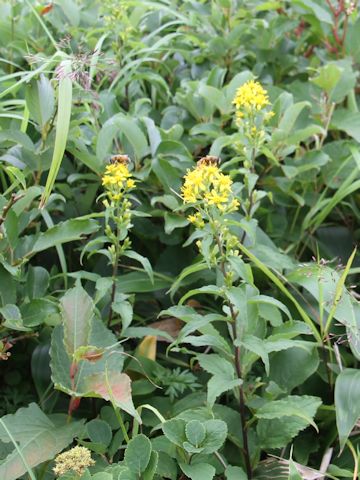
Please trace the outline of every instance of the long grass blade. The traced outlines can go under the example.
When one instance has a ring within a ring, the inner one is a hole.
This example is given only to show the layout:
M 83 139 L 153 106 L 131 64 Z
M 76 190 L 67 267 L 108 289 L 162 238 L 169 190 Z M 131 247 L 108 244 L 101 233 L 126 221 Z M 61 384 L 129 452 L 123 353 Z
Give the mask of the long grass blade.
M 70 123 L 72 102 L 72 83 L 70 77 L 66 75 L 59 81 L 58 102 L 58 111 L 56 129 L 55 143 L 52 160 L 44 191 L 40 203 L 40 208 L 43 208 L 48 200 L 55 182 L 59 170 L 66 146 Z
M 296 299 L 286 287 L 272 271 L 242 244 L 239 244 L 239 249 L 261 270 L 292 302 L 298 311 L 300 315 L 304 321 L 310 328 L 314 336 L 319 343 L 322 344 L 322 339 L 315 324 L 307 314 Z

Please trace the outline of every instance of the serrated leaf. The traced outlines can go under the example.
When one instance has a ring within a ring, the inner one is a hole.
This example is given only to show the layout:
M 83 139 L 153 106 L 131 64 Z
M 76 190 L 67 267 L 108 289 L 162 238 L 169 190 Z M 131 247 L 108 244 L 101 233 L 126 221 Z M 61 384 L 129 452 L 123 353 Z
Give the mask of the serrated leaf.
M 186 424 L 185 431 L 187 440 L 193 445 L 196 447 L 200 446 L 200 445 L 203 441 L 204 440 L 206 435 L 206 431 L 203 425 L 200 421 L 196 420 L 192 420 Z
M 186 424 L 184 420 L 178 419 L 171 419 L 162 424 L 162 429 L 166 438 L 176 445 L 181 447 L 186 440 L 185 427 Z
M 228 432 L 226 423 L 221 420 L 216 419 L 212 420 L 207 420 L 204 425 L 206 432 L 205 440 L 203 442 L 203 454 L 211 454 L 215 452 L 221 448 L 225 441 L 227 436 L 227 432 Z

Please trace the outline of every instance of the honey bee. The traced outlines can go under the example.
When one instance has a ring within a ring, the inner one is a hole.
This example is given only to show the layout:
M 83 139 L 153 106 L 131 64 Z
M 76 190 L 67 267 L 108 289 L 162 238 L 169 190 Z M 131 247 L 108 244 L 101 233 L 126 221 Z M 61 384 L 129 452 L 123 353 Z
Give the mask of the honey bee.
M 110 159 L 110 163 L 113 164 L 119 164 L 128 165 L 130 161 L 130 159 L 128 155 L 122 154 L 118 154 L 116 155 L 112 155 Z
M 203 157 L 197 162 L 197 166 L 205 165 L 208 166 L 219 166 L 221 162 L 221 160 L 220 158 L 215 156 L 208 155 L 204 157 Z

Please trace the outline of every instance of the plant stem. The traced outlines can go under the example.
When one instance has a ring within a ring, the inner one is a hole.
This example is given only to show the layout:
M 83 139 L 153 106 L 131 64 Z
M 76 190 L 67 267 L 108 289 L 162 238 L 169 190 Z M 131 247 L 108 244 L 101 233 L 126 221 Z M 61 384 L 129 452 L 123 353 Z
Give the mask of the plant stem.
M 125 425 L 118 407 L 117 408 L 115 404 L 113 404 L 113 408 L 123 434 L 125 440 L 127 444 L 128 444 L 130 440 L 126 429 Z
M 241 419 L 241 425 L 243 441 L 243 446 L 244 456 L 248 479 L 250 480 L 252 477 L 252 469 L 251 465 L 249 448 L 247 430 L 246 421 L 245 404 L 245 400 L 243 384 L 239 385 L 239 411 Z M 235 346 L 235 367 L 238 378 L 242 380 L 241 354 L 239 346 Z M 234 341 L 236 338 L 236 314 L 233 308 L 233 306 L 229 301 L 229 305 L 231 316 L 233 321 L 232 326 Z
M 251 480 L 252 476 L 252 469 L 251 465 L 246 423 L 245 400 L 243 382 L 239 387 L 239 410 L 241 421 L 241 426 L 243 442 L 243 451 L 245 463 L 248 479 Z M 234 346 L 235 368 L 238 378 L 242 380 L 241 354 L 239 346 Z M 232 322 L 232 330 L 233 340 L 234 342 L 237 338 L 236 319 L 237 315 L 233 305 L 230 301 L 226 301 L 229 308 Z M 220 255 L 223 257 L 223 245 L 218 234 L 215 234 L 215 238 L 218 246 Z M 226 276 L 225 262 L 223 258 L 222 258 L 219 266 L 225 280 Z

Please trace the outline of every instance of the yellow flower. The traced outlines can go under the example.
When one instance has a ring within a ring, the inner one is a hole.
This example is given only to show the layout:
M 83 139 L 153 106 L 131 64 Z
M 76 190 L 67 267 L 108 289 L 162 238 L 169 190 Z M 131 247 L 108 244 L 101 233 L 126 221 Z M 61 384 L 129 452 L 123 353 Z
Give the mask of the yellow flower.
M 199 228 L 203 228 L 205 225 L 200 213 L 198 212 L 196 212 L 196 213 L 187 217 L 188 221 L 193 224 L 197 227 Z
M 250 80 L 238 88 L 234 99 L 233 103 L 238 111 L 237 114 L 238 118 L 242 118 L 243 114 L 240 110 L 244 110 L 249 113 L 255 111 L 259 111 L 265 107 L 270 104 L 267 92 L 258 81 Z
M 188 170 L 184 178 L 184 183 L 181 190 L 183 200 L 185 204 L 199 203 L 205 206 L 213 206 L 217 208 L 222 212 L 227 212 L 234 211 L 238 204 L 234 203 L 234 198 L 232 190 L 232 179 L 227 175 L 223 174 L 217 166 L 204 163 L 198 163 L 196 167 L 192 170 Z M 188 217 L 190 222 L 200 227 L 199 221 L 199 216 L 196 214 Z
M 91 466 L 95 464 L 95 461 L 91 458 L 91 454 L 90 450 L 84 447 L 76 446 L 70 450 L 59 455 L 55 459 L 55 466 L 53 470 L 56 476 L 60 476 L 72 470 L 75 473 L 80 477 L 84 473 L 86 468 Z
M 131 176 L 127 166 L 121 163 L 113 163 L 115 164 L 110 164 L 106 166 L 105 174 L 103 176 L 102 182 L 103 186 L 112 188 L 110 187 L 114 186 L 120 188 L 125 188 L 126 183 Z

